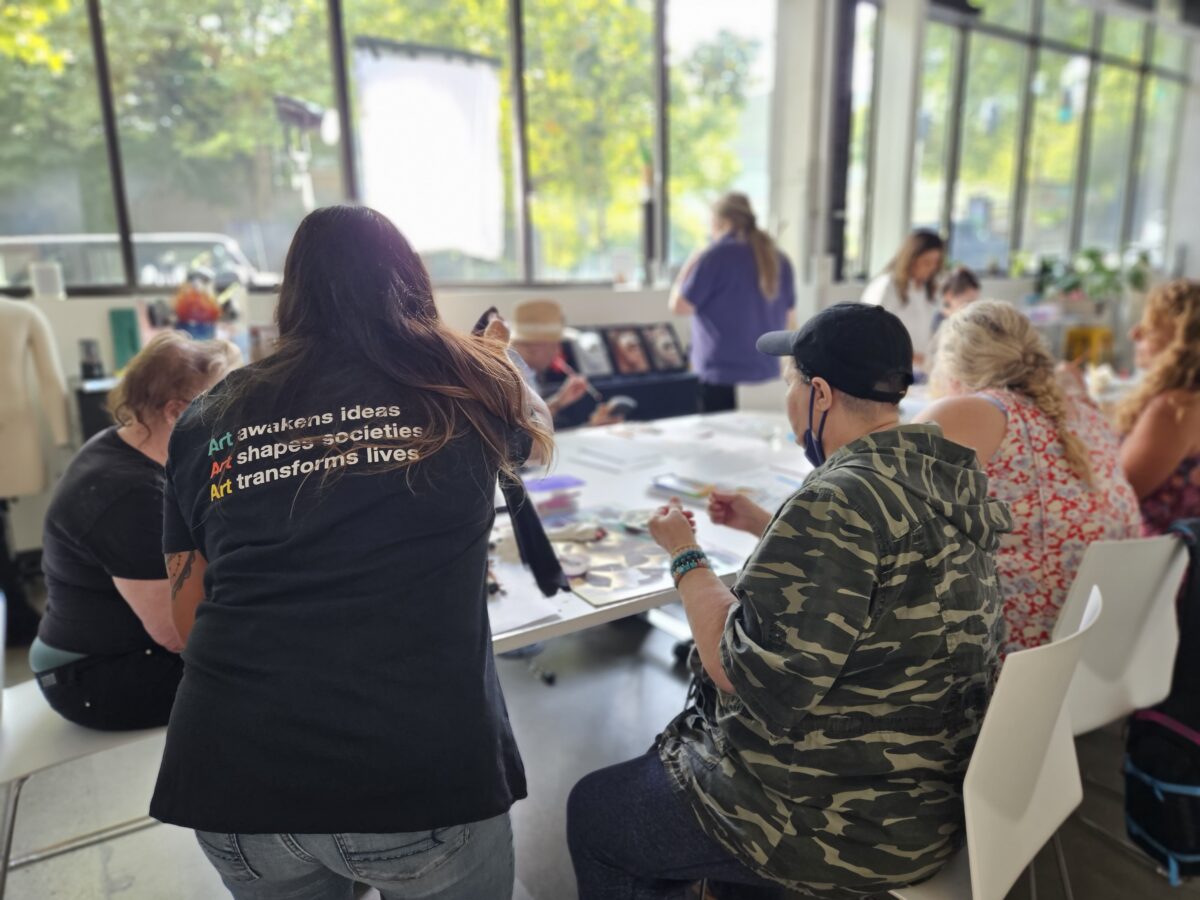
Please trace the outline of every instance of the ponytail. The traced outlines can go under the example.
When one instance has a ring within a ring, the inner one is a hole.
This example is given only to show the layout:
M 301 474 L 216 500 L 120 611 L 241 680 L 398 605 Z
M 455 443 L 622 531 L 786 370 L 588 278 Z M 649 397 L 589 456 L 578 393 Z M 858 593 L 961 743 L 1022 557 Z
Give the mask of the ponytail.
M 933 379 L 940 386 L 954 380 L 969 390 L 1008 389 L 1024 395 L 1053 423 L 1067 464 L 1071 471 L 1091 488 L 1095 486 L 1088 450 L 1069 426 L 1069 403 L 1055 375 L 1053 359 L 1044 340 L 1024 315 L 1014 307 L 998 301 L 979 301 L 946 320 L 939 330 L 940 340 Z
M 713 207 L 717 217 L 729 223 L 735 233 L 746 238 L 751 248 L 756 266 L 759 288 L 765 298 L 771 303 L 778 298 L 780 283 L 780 266 L 779 253 L 773 240 L 768 234 L 757 227 L 756 218 L 747 195 L 733 191 L 721 197 Z

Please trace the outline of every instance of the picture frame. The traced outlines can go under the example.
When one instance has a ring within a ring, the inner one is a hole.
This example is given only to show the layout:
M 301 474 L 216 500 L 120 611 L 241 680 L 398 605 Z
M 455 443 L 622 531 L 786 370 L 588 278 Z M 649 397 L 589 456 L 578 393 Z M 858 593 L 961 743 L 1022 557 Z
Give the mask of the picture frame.
M 653 371 L 650 357 L 637 326 L 619 326 L 605 329 L 605 337 L 616 374 L 625 376 L 646 374 Z
M 655 370 L 662 372 L 677 372 L 686 370 L 688 366 L 687 357 L 673 325 L 667 321 L 641 327 L 641 336 L 648 351 L 650 360 Z
M 570 352 L 574 358 L 575 367 L 578 372 L 588 378 L 601 378 L 613 375 L 613 363 L 604 335 L 599 329 L 584 328 L 574 329 L 568 340 Z

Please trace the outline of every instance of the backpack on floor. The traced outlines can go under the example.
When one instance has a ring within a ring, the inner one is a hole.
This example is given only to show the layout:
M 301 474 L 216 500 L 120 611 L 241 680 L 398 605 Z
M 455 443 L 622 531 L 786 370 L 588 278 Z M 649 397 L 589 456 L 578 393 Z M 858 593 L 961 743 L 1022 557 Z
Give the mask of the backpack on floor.
M 1124 765 L 1126 822 L 1129 838 L 1163 867 L 1174 887 L 1184 878 L 1200 875 L 1200 518 L 1176 522 L 1171 529 L 1187 543 L 1191 559 L 1189 571 L 1178 601 L 1180 640 L 1169 697 L 1156 707 L 1135 712 L 1129 724 Z

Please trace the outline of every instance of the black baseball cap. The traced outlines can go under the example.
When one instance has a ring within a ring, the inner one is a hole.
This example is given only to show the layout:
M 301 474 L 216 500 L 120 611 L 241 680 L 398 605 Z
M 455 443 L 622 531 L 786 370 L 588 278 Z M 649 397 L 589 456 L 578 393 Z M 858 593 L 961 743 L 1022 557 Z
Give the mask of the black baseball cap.
M 775 356 L 792 356 L 800 372 L 809 378 L 821 377 L 836 389 L 851 396 L 886 403 L 899 403 L 913 382 L 913 346 L 906 328 L 897 316 L 879 306 L 845 301 L 827 308 L 811 318 L 799 330 L 769 332 L 759 337 L 756 346 L 760 353 Z

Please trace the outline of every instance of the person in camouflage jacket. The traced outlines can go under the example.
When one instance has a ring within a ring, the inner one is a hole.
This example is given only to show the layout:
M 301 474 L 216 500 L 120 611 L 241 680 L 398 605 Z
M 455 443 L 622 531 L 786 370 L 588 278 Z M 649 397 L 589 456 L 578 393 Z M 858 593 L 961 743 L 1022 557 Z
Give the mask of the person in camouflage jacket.
M 696 641 L 689 706 L 660 735 L 650 755 L 589 775 L 574 789 L 568 810 L 568 831 L 581 899 L 678 897 L 688 881 L 699 878 L 751 886 L 743 896 L 772 896 L 771 885 L 822 898 L 864 897 L 923 880 L 936 873 L 963 843 L 961 784 L 997 674 L 1002 622 L 993 553 L 1012 522 L 1005 506 L 987 497 L 987 481 L 972 451 L 946 440 L 935 425 L 900 426 L 896 404 L 911 381 L 911 345 L 898 319 L 880 308 L 846 304 L 817 315 L 801 331 L 763 336 L 759 348 L 796 359 L 788 396 L 789 416 L 818 468 L 773 517 L 743 497 L 718 494 L 710 506 L 715 520 L 762 536 L 731 591 L 702 566 L 683 572 L 678 586 Z M 652 533 L 670 553 L 694 541 L 688 519 L 677 509 L 665 509 L 652 523 Z

